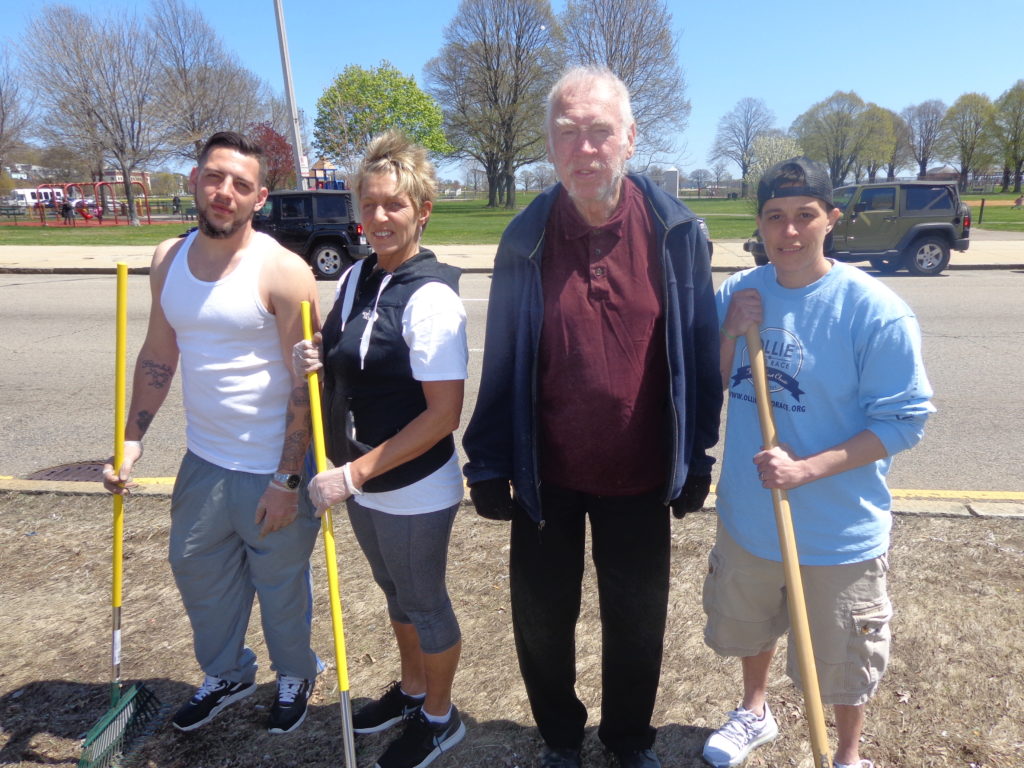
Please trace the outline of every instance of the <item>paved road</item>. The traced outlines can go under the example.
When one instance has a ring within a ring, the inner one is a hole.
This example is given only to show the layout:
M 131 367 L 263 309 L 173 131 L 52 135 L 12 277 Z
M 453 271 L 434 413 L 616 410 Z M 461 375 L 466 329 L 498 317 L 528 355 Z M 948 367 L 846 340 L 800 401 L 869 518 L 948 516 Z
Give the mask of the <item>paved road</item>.
M 1020 408 L 1014 385 L 1024 379 L 1024 364 L 1018 351 L 1024 342 L 1024 307 L 1018 299 L 1024 290 L 1024 271 L 955 271 L 938 278 L 889 277 L 884 280 L 908 300 L 922 319 L 927 367 L 937 393 L 938 414 L 931 420 L 925 441 L 913 451 L 897 458 L 892 475 L 892 487 L 904 489 L 976 490 L 1024 492 L 1024 409 Z M 104 458 L 112 438 L 112 401 L 114 277 L 106 275 L 38 275 L 0 274 L 0 327 L 4 327 L 0 373 L 0 428 L 6 439 L 0 444 L 0 475 L 20 477 L 54 465 Z M 173 475 L 184 445 L 183 417 L 177 383 L 152 427 L 140 476 L 161 477 Z M 485 274 L 470 274 L 463 277 L 462 290 L 469 317 L 472 368 L 465 413 L 470 414 L 475 400 L 490 278 Z M 133 275 L 130 279 L 129 344 L 130 368 L 144 335 L 149 302 L 147 277 Z M 325 306 L 331 301 L 332 285 L 323 282 L 320 287 Z

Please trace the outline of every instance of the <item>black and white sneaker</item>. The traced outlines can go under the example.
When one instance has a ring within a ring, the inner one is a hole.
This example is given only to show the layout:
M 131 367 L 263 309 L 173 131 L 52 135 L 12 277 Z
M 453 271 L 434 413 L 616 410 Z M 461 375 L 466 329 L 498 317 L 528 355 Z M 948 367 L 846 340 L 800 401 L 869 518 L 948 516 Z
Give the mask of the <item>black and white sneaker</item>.
M 406 718 L 403 732 L 395 741 L 391 743 L 376 763 L 375 768 L 423 768 L 431 763 L 442 754 L 450 750 L 462 740 L 465 734 L 465 728 L 458 711 L 453 704 L 448 720 L 444 723 L 436 724 L 428 721 L 421 708 Z
M 203 683 L 193 696 L 178 710 L 172 721 L 173 726 L 180 731 L 192 731 L 206 724 L 224 709 L 233 703 L 251 695 L 257 687 L 255 682 L 233 682 L 220 678 L 207 675 Z
M 313 690 L 315 681 L 289 676 L 279 675 L 276 700 L 270 711 L 267 727 L 269 733 L 274 734 L 288 733 L 298 728 L 304 720 L 307 712 L 308 701 Z
M 377 733 L 401 722 L 406 717 L 420 709 L 424 697 L 416 698 L 408 695 L 403 692 L 399 681 L 394 681 L 388 687 L 380 698 L 367 704 L 354 714 L 352 719 L 354 732 L 361 734 Z

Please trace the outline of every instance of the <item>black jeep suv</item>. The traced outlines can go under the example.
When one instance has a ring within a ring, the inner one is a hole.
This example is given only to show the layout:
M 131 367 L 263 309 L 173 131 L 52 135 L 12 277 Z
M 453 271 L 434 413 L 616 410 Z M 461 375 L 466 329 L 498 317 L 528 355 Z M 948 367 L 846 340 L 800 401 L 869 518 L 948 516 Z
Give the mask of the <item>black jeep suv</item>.
M 281 245 L 306 258 L 318 278 L 332 279 L 337 277 L 357 259 L 364 258 L 371 252 L 363 233 L 362 225 L 358 222 L 352 192 L 347 190 L 275 190 L 269 194 L 268 200 L 253 217 L 253 229 L 272 235 Z

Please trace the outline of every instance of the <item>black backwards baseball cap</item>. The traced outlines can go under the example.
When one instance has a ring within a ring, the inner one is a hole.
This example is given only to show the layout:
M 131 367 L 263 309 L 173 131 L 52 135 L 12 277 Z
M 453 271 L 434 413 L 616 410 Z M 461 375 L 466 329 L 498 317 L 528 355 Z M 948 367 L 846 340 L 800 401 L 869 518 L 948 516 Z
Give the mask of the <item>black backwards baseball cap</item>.
M 771 167 L 762 177 L 758 185 L 757 195 L 759 216 L 767 200 L 775 198 L 797 196 L 808 196 L 822 200 L 830 209 L 835 207 L 833 203 L 831 178 L 825 166 L 805 156 L 799 156 L 781 162 Z

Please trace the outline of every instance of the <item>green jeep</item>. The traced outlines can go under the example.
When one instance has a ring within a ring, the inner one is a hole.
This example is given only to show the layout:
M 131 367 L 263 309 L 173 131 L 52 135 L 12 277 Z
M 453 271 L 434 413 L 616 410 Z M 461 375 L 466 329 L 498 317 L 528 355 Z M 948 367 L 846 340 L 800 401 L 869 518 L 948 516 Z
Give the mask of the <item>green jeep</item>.
M 869 261 L 874 268 L 890 275 L 905 266 L 914 275 L 930 276 L 940 274 L 948 266 L 951 250 L 964 251 L 968 249 L 971 220 L 968 206 L 960 200 L 955 183 L 915 181 L 911 182 L 888 182 L 842 186 L 834 190 L 833 201 L 844 213 L 825 245 L 829 256 L 844 262 Z M 757 264 L 767 263 L 761 242 L 756 233 L 743 247 L 753 254 Z

